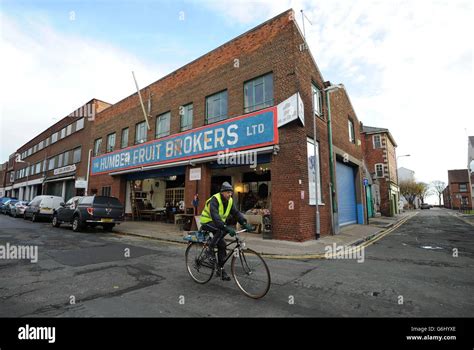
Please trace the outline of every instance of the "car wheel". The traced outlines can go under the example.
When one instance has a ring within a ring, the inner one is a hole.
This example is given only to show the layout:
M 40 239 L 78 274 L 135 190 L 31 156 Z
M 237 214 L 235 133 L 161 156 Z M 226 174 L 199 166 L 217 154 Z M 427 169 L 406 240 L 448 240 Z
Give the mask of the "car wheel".
M 36 213 L 33 213 L 32 216 L 31 221 L 33 222 L 37 222 L 37 220 Z
M 82 226 L 80 222 L 80 220 L 78 216 L 75 216 L 73 219 L 72 226 L 72 230 L 75 232 L 79 232 Z
M 57 215 L 54 215 L 52 219 L 52 226 L 57 228 L 60 227 L 60 222 L 58 220 Z

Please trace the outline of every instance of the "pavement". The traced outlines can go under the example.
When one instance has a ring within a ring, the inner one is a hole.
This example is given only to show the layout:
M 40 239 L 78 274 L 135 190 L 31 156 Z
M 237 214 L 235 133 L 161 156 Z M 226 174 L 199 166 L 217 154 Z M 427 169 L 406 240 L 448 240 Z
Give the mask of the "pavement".
M 239 234 L 246 242 L 248 247 L 268 257 L 283 258 L 323 258 L 327 250 L 327 247 L 332 247 L 334 243 L 338 246 L 355 246 L 374 239 L 383 234 L 388 229 L 400 223 L 404 222 L 409 218 L 417 214 L 419 211 L 409 211 L 400 214 L 394 217 L 382 217 L 370 218 L 370 225 L 349 225 L 341 228 L 340 234 L 334 235 L 326 235 L 317 240 L 312 240 L 304 242 L 295 242 L 280 240 L 273 240 L 263 239 L 261 234 L 245 233 Z M 189 232 L 180 230 L 178 225 L 158 222 L 140 221 L 126 221 L 114 229 L 115 233 L 123 235 L 134 236 L 170 242 L 188 244 L 182 238 Z
M 454 216 L 471 225 L 474 226 L 474 214 L 464 214 L 460 212 L 455 210 L 451 210 L 445 209 L 450 215 Z

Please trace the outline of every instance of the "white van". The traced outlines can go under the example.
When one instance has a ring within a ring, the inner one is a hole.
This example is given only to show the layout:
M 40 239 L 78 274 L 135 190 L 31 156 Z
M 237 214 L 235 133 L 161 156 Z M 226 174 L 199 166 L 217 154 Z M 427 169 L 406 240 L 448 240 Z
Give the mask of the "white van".
M 46 218 L 49 220 L 51 220 L 54 210 L 58 208 L 63 202 L 62 197 L 57 196 L 45 195 L 37 196 L 30 202 L 25 210 L 24 219 L 30 218 L 34 222 L 41 218 Z

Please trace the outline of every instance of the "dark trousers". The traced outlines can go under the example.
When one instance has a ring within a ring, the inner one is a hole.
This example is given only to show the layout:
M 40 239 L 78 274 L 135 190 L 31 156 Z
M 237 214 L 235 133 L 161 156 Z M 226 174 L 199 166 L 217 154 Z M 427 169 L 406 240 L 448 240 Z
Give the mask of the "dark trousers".
M 226 236 L 227 232 L 224 231 L 217 228 L 211 224 L 203 224 L 200 229 L 204 230 L 209 231 L 213 233 L 213 238 L 210 243 L 210 248 L 213 249 L 217 246 L 218 250 L 218 263 L 219 267 L 223 267 L 227 253 L 226 250 L 226 245 L 224 237 Z

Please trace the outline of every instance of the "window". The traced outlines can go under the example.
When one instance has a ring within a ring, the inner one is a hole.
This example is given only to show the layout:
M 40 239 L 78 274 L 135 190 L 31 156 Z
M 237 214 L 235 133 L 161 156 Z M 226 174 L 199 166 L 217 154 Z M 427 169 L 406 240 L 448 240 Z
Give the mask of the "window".
M 76 163 L 77 163 L 81 161 L 81 147 L 79 147 L 73 150 L 73 161 L 71 162 Z
M 213 123 L 227 118 L 227 90 L 223 91 L 213 95 L 206 98 L 206 124 Z
M 462 192 L 467 192 L 467 184 L 459 184 L 459 191 Z
M 145 142 L 146 142 L 146 138 L 147 134 L 146 133 L 147 131 L 146 122 L 141 122 L 137 124 L 136 125 L 135 144 L 139 144 Z
M 27 155 L 30 156 L 32 153 L 32 148 L 29 148 L 28 151 Z
M 274 74 L 270 73 L 263 76 L 254 79 L 249 81 L 244 84 L 244 113 L 247 113 L 268 107 L 273 105 L 273 75 Z
M 181 131 L 183 131 L 188 130 L 192 128 L 193 114 L 193 104 L 190 104 L 180 107 Z
M 43 171 L 46 171 L 47 160 L 45 159 L 43 162 L 43 166 L 42 167 Z M 41 168 L 41 165 L 40 166 Z
M 50 137 L 46 138 L 44 142 L 45 142 L 45 145 L 43 146 L 47 147 L 49 144 L 49 138 Z
M 111 195 L 111 187 L 109 186 L 105 187 L 102 187 L 102 196 L 106 196 L 110 197 Z
M 84 118 L 82 118 L 76 121 L 76 131 L 78 131 L 84 128 Z
M 29 176 L 30 172 L 30 167 L 26 167 L 25 170 L 25 176 Z
M 35 174 L 35 170 L 34 172 L 35 168 L 35 165 L 31 165 L 30 168 L 30 174 L 33 175 Z
M 66 128 L 66 136 L 69 136 L 72 132 L 72 124 L 69 124 Z
M 53 170 L 55 167 L 55 157 L 53 157 L 49 159 L 48 170 Z
M 58 168 L 63 166 L 63 160 L 64 154 L 59 154 L 58 157 L 57 166 Z
M 61 129 L 60 134 L 60 139 L 63 139 L 65 136 L 66 132 L 66 128 L 62 128 L 64 129 Z
M 352 120 L 350 118 L 348 121 L 349 137 L 349 141 L 354 144 L 355 144 L 355 135 L 354 124 Z
M 33 149 L 33 153 L 36 153 L 37 151 L 37 145 L 34 145 Z
M 374 149 L 378 148 L 382 148 L 381 137 L 381 135 L 373 135 L 373 145 Z
M 376 177 L 381 178 L 379 177 L 384 177 L 384 173 L 383 164 L 379 163 L 380 164 L 375 164 L 375 167 Z
M 51 139 L 51 144 L 55 143 L 56 141 L 57 143 L 58 137 L 58 132 L 56 132 L 52 134 Z
M 98 138 L 100 139 L 96 139 L 94 143 L 94 154 L 92 155 L 96 156 L 100 154 L 100 150 L 102 141 L 102 138 Z
M 320 89 L 318 88 L 313 84 L 312 85 L 312 90 L 313 102 L 314 114 L 320 117 L 322 117 L 322 95 Z
M 170 112 L 168 112 L 158 116 L 156 120 L 156 133 L 155 137 L 158 138 L 166 136 L 168 136 L 170 132 Z
M 65 167 L 66 166 L 70 164 L 69 159 L 70 155 L 70 151 L 68 151 L 64 153 L 64 159 L 63 163 Z
M 112 133 L 107 136 L 107 152 L 110 152 L 114 150 L 115 146 L 116 133 Z
M 44 147 L 44 141 L 41 141 L 38 145 L 38 151 L 43 149 Z
M 39 174 L 41 171 L 41 162 L 37 162 L 39 163 L 36 163 L 35 168 L 35 174 Z
M 124 148 L 128 146 L 128 142 L 129 128 L 126 128 L 122 130 L 121 137 L 121 148 Z

